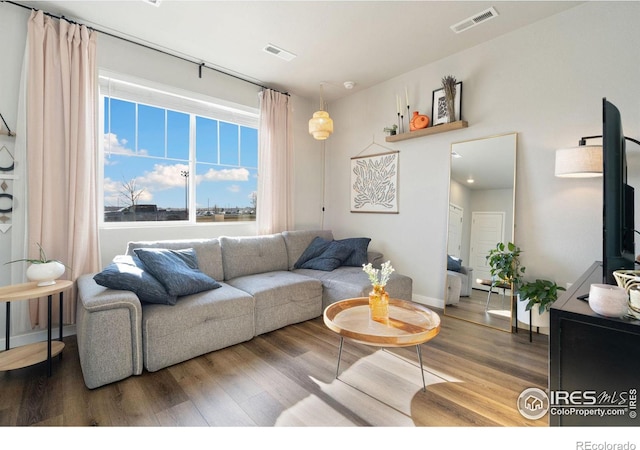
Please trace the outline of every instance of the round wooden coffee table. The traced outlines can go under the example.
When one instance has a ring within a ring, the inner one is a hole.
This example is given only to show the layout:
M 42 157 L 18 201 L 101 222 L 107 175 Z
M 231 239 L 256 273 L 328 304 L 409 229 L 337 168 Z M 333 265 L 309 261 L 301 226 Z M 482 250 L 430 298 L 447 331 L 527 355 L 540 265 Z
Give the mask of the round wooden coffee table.
M 426 391 L 420 344 L 427 342 L 437 336 L 440 331 L 440 318 L 436 313 L 425 307 L 416 303 L 397 299 L 389 299 L 389 319 L 384 323 L 370 320 L 368 297 L 341 300 L 330 305 L 324 310 L 323 316 L 325 325 L 340 336 L 340 341 L 336 373 L 338 379 L 343 342 L 345 337 L 357 342 L 372 346 L 383 347 L 405 347 L 415 345 L 419 361 L 423 384 L 423 391 Z

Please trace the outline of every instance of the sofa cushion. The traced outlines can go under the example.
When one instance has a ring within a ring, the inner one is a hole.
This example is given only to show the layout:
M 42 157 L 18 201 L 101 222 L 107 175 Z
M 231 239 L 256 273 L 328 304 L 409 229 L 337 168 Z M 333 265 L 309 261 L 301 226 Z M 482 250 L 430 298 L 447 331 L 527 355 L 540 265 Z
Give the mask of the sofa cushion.
M 345 266 L 342 266 L 330 272 L 310 269 L 296 269 L 294 273 L 318 279 L 322 282 L 323 290 L 323 308 L 336 301 L 349 298 L 366 297 L 372 289 L 371 283 L 362 268 Z M 387 284 L 386 290 L 392 298 L 402 299 L 412 301 L 412 280 L 410 277 L 393 272 Z
M 249 340 L 254 336 L 254 300 L 252 296 L 221 281 L 221 288 L 182 297 L 172 309 L 160 307 L 159 305 L 144 305 L 142 317 L 142 327 L 144 338 L 143 350 L 145 367 L 151 372 L 215 350 Z
M 266 273 L 244 276 L 230 280 L 229 284 L 252 295 L 255 300 L 255 334 L 259 335 L 285 326 L 293 323 L 297 323 L 317 317 L 322 314 L 322 284 L 319 280 L 301 275 L 290 271 L 275 271 Z
M 287 270 L 287 255 L 286 246 L 281 234 L 237 237 L 219 237 L 222 250 L 225 280 L 229 280 L 242 276 L 282 270 Z
M 189 295 L 207 290 L 219 288 L 220 284 L 212 278 L 203 273 L 199 270 L 196 255 L 194 249 L 186 249 L 178 250 L 153 248 L 147 249 L 142 248 L 140 249 L 134 249 L 135 254 L 139 257 L 148 269 L 163 285 L 169 294 L 179 296 Z
M 295 264 L 305 250 L 311 243 L 315 237 L 321 237 L 329 241 L 333 240 L 333 235 L 331 230 L 295 230 L 281 232 L 286 245 L 289 270 L 293 269 Z
M 345 266 L 352 266 L 361 267 L 369 262 L 368 257 L 368 247 L 371 240 L 370 238 L 363 237 L 359 238 L 348 238 L 335 241 L 348 247 L 351 251 L 350 255 L 341 264 Z
M 100 285 L 111 289 L 132 291 L 136 294 L 141 302 L 150 303 L 155 303 L 169 305 L 175 305 L 177 297 L 168 293 L 163 284 L 161 283 L 148 271 L 143 263 L 138 257 L 129 255 L 120 255 L 115 257 L 110 265 L 92 278 Z

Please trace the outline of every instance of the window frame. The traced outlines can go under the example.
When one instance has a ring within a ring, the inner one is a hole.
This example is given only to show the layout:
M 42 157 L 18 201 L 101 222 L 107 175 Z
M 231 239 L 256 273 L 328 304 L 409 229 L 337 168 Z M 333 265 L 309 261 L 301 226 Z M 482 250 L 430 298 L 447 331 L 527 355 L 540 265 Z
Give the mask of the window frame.
M 196 184 L 191 177 L 188 183 L 188 198 L 189 216 L 187 220 L 137 221 L 127 221 L 117 222 L 105 221 L 104 186 L 104 161 L 106 149 L 104 144 L 105 104 L 105 96 L 135 103 L 189 114 L 189 157 L 188 161 L 189 173 L 196 173 L 196 116 L 238 126 L 238 139 L 240 139 L 241 127 L 253 128 L 257 131 L 259 144 L 259 109 L 234 103 L 202 94 L 168 86 L 157 83 L 107 71 L 100 70 L 98 78 L 98 116 L 100 132 L 98 142 L 98 209 L 99 213 L 98 224 L 100 228 L 141 228 L 156 227 L 233 225 L 255 223 L 255 220 L 244 220 L 217 222 L 197 222 Z M 222 164 L 218 158 L 218 166 L 234 167 L 257 171 L 258 167 Z M 168 157 L 166 153 L 163 159 L 170 161 L 176 159 Z M 241 152 L 241 140 L 238 146 L 238 152 Z

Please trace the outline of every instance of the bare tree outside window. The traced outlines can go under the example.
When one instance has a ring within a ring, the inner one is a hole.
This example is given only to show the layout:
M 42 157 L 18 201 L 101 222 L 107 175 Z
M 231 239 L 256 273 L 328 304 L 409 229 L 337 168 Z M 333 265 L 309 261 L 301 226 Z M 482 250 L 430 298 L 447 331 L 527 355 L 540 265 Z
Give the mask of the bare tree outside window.
M 122 188 L 120 192 L 120 196 L 124 199 L 125 204 L 128 206 L 132 206 L 135 212 L 135 206 L 143 193 L 144 193 L 145 189 L 138 189 L 135 178 L 128 181 L 123 180 L 122 184 Z

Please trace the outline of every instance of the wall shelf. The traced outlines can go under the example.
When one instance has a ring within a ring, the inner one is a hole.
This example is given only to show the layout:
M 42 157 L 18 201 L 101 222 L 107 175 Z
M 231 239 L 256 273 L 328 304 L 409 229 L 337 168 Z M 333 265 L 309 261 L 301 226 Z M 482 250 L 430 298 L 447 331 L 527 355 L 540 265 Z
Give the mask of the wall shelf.
M 446 123 L 406 133 L 388 136 L 385 138 L 386 142 L 395 142 L 431 135 L 460 129 L 468 127 L 468 122 L 464 121 L 455 121 L 457 122 Z

